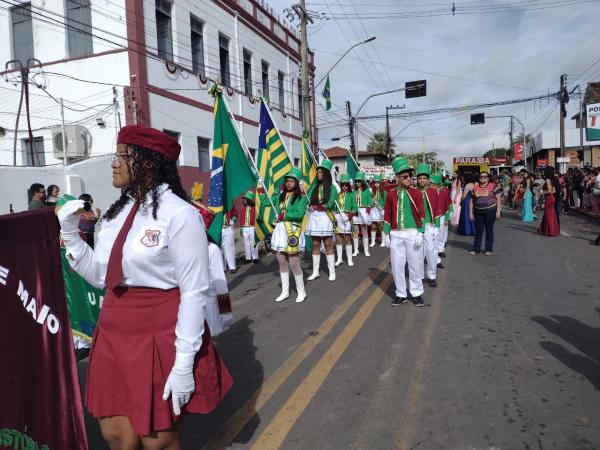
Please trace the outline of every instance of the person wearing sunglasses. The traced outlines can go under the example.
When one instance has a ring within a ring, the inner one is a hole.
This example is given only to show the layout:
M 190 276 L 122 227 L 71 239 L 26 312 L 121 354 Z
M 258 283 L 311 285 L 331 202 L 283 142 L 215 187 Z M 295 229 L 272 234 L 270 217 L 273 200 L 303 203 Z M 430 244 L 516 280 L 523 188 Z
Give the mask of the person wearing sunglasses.
M 397 187 L 389 192 L 384 207 L 384 222 L 385 244 L 390 250 L 392 272 L 395 285 L 395 297 L 390 306 L 399 306 L 407 301 L 407 286 L 405 274 L 406 265 L 408 264 L 410 294 L 414 305 L 420 307 L 425 305 L 422 298 L 424 269 L 423 260 L 423 238 L 425 211 L 423 196 L 419 190 L 410 186 L 413 169 L 407 159 L 399 157 L 392 162 L 392 166 L 397 178 Z
M 473 255 L 481 253 L 481 246 L 484 232 L 485 230 L 485 256 L 491 256 L 493 251 L 494 237 L 494 231 L 493 229 L 495 221 L 501 217 L 501 188 L 495 184 L 490 182 L 490 177 L 488 172 L 482 171 L 479 176 L 479 182 L 475 184 L 469 205 L 469 214 L 470 220 L 474 221 L 476 230 L 473 247 L 469 254 Z

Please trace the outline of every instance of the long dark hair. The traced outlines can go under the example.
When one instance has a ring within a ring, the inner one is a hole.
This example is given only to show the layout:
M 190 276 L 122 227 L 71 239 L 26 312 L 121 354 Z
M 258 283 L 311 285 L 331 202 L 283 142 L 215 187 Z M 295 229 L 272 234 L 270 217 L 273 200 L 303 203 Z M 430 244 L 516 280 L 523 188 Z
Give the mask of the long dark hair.
M 544 176 L 546 179 L 550 179 L 551 182 L 555 190 L 555 195 L 559 196 L 562 189 L 562 188 L 558 179 L 555 175 L 556 173 L 555 168 L 551 166 L 548 166 L 544 168 Z
M 299 181 L 294 178 L 295 182 L 294 194 L 293 194 L 291 202 L 292 204 L 298 201 L 302 196 L 302 190 L 301 190 Z M 284 188 L 281 192 L 279 197 L 279 201 L 280 203 L 284 201 L 286 196 L 287 191 L 284 184 Z
M 332 179 L 331 173 L 327 170 L 321 168 L 323 175 L 323 179 L 321 182 L 317 182 L 313 191 L 311 195 L 310 202 L 311 205 L 317 205 L 319 201 L 318 198 L 319 184 L 322 184 L 323 188 L 323 203 L 327 203 L 329 201 L 331 193 Z
M 130 200 L 130 196 L 145 210 L 144 200 L 149 193 L 152 198 L 152 216 L 156 221 L 157 215 L 159 194 L 158 189 L 161 184 L 166 183 L 173 193 L 187 202 L 187 195 L 182 186 L 177 169 L 176 162 L 158 153 L 136 145 L 127 145 L 128 154 L 127 159 L 132 161 L 131 165 L 132 177 L 130 184 L 126 187 L 121 189 L 121 196 L 108 209 L 103 218 L 108 221 L 116 217 Z

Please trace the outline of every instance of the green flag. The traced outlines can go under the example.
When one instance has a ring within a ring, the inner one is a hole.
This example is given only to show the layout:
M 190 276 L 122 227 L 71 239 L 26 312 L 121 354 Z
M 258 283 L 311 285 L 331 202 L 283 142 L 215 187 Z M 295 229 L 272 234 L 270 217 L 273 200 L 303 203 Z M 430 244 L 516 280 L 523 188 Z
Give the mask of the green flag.
M 329 76 L 328 74 L 327 78 L 324 89 L 323 88 L 322 94 L 326 102 L 326 109 L 328 112 L 331 108 L 331 102 L 330 83 Z
M 208 207 L 215 213 L 215 217 L 208 231 L 208 235 L 217 245 L 221 245 L 222 227 L 225 219 L 224 215 L 233 208 L 235 199 L 257 183 L 257 176 L 254 172 L 243 149 L 222 96 L 220 88 L 214 86 L 211 92 L 215 96 L 214 105 L 214 118 L 213 149 L 211 165 L 210 190 L 208 200 Z
M 93 333 L 97 323 L 104 294 L 104 290 L 95 288 L 91 285 L 71 268 L 67 260 L 65 248 L 61 248 L 61 260 L 71 326 L 73 335 L 90 344 L 91 344 Z
M 358 172 L 358 167 L 354 159 L 351 154 L 349 149 L 346 149 L 346 171 L 349 176 L 352 180 L 354 180 L 357 172 Z

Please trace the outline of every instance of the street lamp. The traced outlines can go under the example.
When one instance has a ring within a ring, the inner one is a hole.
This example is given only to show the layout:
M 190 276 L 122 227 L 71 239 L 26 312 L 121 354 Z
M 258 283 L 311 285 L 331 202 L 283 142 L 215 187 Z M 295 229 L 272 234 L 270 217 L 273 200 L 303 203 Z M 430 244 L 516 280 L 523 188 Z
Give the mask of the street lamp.
M 376 39 L 376 36 L 372 36 L 365 39 L 364 40 L 353 45 L 342 54 L 339 58 L 314 87 L 316 89 L 326 78 L 329 74 L 337 65 L 351 50 L 360 45 L 365 44 L 371 42 Z

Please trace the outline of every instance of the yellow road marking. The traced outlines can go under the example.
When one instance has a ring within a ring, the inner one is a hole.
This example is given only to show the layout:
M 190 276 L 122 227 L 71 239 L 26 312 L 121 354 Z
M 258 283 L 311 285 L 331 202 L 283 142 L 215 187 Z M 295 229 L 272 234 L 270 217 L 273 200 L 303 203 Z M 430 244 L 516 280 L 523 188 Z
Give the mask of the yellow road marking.
M 368 276 L 330 315 L 319 327 L 313 335 L 309 336 L 295 352 L 286 360 L 284 364 L 269 377 L 228 420 L 220 431 L 206 444 L 205 449 L 224 449 L 269 400 L 287 379 L 306 358 L 362 295 L 373 282 Z M 376 269 L 382 272 L 388 265 L 390 259 L 388 255 Z
M 387 400 L 390 398 L 390 394 L 395 385 L 397 372 L 401 369 L 400 364 L 406 349 L 409 344 L 409 338 L 414 327 L 415 319 L 415 314 L 423 312 L 409 305 L 404 305 L 404 308 L 408 307 L 410 311 L 404 313 L 404 317 L 400 325 L 399 332 L 393 343 L 393 349 L 390 357 L 386 364 L 387 371 L 391 372 L 384 378 L 379 380 L 374 394 L 370 401 L 363 423 L 353 443 L 352 448 L 358 450 L 374 448 L 371 442 L 372 436 L 376 423 L 379 419 Z
M 441 294 L 444 288 L 446 271 L 444 269 L 438 278 L 438 285 L 435 289 L 432 298 L 432 309 L 431 313 L 428 317 L 419 344 L 418 358 L 409 378 L 410 382 L 407 392 L 405 402 L 405 406 L 402 412 L 398 417 L 398 425 L 394 440 L 395 444 L 395 449 L 404 450 L 412 447 L 411 443 L 417 431 L 421 406 L 421 400 L 425 387 L 425 371 L 428 365 L 430 358 L 430 354 L 434 335 L 442 307 Z
M 369 317 L 380 300 L 385 294 L 392 281 L 392 277 L 389 273 L 382 283 L 374 291 L 338 337 L 283 406 L 277 413 L 274 418 L 252 446 L 252 450 L 276 449 L 280 447 L 291 429 L 306 408 L 325 380 L 332 369 Z

